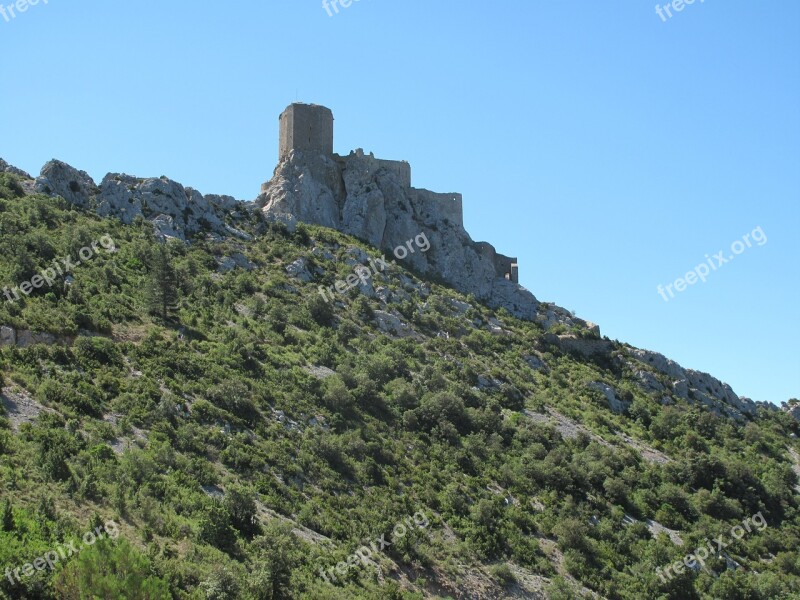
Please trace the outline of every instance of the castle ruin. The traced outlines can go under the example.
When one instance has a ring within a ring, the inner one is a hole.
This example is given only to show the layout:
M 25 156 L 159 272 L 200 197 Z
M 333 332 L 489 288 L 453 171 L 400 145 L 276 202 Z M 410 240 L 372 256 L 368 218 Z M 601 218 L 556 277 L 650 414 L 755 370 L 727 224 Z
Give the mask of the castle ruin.
M 299 151 L 310 163 L 318 159 L 332 161 L 343 177 L 354 158 L 358 160 L 359 168 L 363 171 L 362 175 L 371 178 L 382 172 L 391 176 L 402 188 L 418 216 L 435 226 L 444 219 L 463 232 L 463 216 L 462 195 L 457 193 L 436 193 L 428 190 L 411 187 L 411 165 L 406 161 L 377 159 L 372 154 L 365 156 L 362 150 L 358 150 L 345 157 L 333 153 L 333 112 L 328 108 L 317 104 L 292 103 L 279 115 L 279 161 L 287 161 Z M 497 277 L 515 283 L 519 282 L 517 259 L 499 254 L 490 243 L 480 242 L 474 245 L 482 257 L 492 265 Z M 262 186 L 262 194 L 267 192 L 270 186 L 269 181 Z M 373 244 L 378 242 L 366 236 Z

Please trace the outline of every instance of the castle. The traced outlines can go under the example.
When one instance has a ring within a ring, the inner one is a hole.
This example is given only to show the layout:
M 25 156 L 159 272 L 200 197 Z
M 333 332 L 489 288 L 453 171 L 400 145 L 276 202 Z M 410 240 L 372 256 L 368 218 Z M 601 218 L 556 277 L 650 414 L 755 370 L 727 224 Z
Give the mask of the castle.
M 324 156 L 335 162 L 343 173 L 347 168 L 348 158 L 333 153 L 333 133 L 334 119 L 332 111 L 326 107 L 314 104 L 292 103 L 279 115 L 279 161 L 287 160 L 294 152 L 300 152 L 307 156 Z M 370 156 L 368 171 L 367 175 L 372 176 L 379 171 L 392 174 L 397 182 L 401 185 L 417 207 L 423 208 L 432 203 L 436 205 L 436 214 L 442 214 L 459 228 L 463 229 L 462 195 L 457 193 L 439 194 L 426 190 L 411 188 L 411 168 L 409 162 L 378 159 Z M 497 253 L 491 244 L 481 242 L 476 244 L 481 254 L 490 260 L 498 277 L 518 284 L 518 272 L 517 259 Z M 269 182 L 262 186 L 262 193 L 268 189 Z

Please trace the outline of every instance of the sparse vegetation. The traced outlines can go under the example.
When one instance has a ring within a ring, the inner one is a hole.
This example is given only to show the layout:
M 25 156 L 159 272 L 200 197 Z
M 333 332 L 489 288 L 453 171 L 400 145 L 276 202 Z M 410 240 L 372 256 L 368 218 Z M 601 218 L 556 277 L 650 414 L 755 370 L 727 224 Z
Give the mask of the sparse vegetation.
M 405 289 L 411 299 L 387 308 L 378 298 L 344 294 L 328 305 L 317 294 L 317 284 L 287 277 L 285 266 L 303 256 L 336 279 L 348 247 L 369 247 L 336 232 L 303 225 L 294 233 L 263 223 L 255 240 L 162 245 L 142 220 L 127 226 L 77 211 L 54 199 L 21 195 L 13 176 L 0 174 L 0 281 L 12 283 L 79 243 L 109 233 L 119 249 L 79 266 L 72 281 L 37 290 L 17 303 L 0 302 L 0 325 L 55 334 L 60 343 L 0 347 L 0 379 L 8 392 L 23 395 L 40 414 L 28 423 L 11 404 L 0 422 L 2 490 L 0 565 L 14 569 L 90 529 L 98 517 L 120 523 L 120 536 L 84 550 L 52 572 L 40 571 L 16 585 L 0 579 L 0 597 L 21 598 L 422 598 L 447 588 L 453 597 L 478 580 L 501 597 L 530 577 L 540 577 L 551 598 L 573 598 L 582 585 L 609 599 L 791 598 L 800 594 L 800 525 L 796 476 L 786 446 L 797 448 L 798 423 L 787 415 L 762 411 L 752 423 L 736 423 L 680 401 L 666 408 L 619 372 L 615 361 L 581 361 L 547 343 L 540 326 L 499 315 L 431 281 L 427 300 Z M 726 552 L 742 569 L 729 571 L 724 557 L 709 562 L 710 569 L 662 582 L 655 571 L 761 510 L 770 527 L 737 540 Z M 430 518 L 430 527 L 381 553 L 382 580 L 373 566 L 350 570 L 344 583 L 328 584 L 318 575 L 421 508 Z M 615 415 L 586 388 L 587 381 L 615 381 L 630 410 Z M 418 335 L 401 339 L 381 332 L 375 320 L 377 310 L 394 310 Z M 645 518 L 679 530 L 684 546 L 648 532 Z M 221 258 L 242 252 L 255 269 L 218 270 Z M 619 433 L 669 458 L 667 462 L 649 461 Z M 574 425 L 575 435 L 546 417 L 547 406 Z M 496 316 L 511 335 L 493 335 L 487 323 Z M 449 298 L 472 303 L 466 315 L 452 309 Z M 379 284 L 399 290 L 404 285 L 390 272 Z M 547 367 L 535 370 L 522 358 L 535 353 Z M 318 244 L 336 255 L 332 262 L 311 253 Z

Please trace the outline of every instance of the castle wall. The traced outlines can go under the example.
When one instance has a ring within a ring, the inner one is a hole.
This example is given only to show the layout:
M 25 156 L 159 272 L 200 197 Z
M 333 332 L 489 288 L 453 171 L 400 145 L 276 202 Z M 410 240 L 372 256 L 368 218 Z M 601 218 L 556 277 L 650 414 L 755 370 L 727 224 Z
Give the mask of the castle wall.
M 461 193 L 437 193 L 425 189 L 411 188 L 410 191 L 414 199 L 413 203 L 417 211 L 424 220 L 434 222 L 443 219 L 447 219 L 452 223 L 463 229 L 463 198 Z
M 286 108 L 279 118 L 279 157 L 287 155 L 291 150 L 297 150 L 328 155 L 333 154 L 333 115 L 331 110 L 319 105 L 295 103 Z
M 481 253 L 491 259 L 498 277 L 506 279 L 514 283 L 519 283 L 518 274 L 518 263 L 517 258 L 510 257 L 500 254 L 495 250 L 494 246 L 486 242 L 477 242 L 476 245 Z
M 516 257 L 509 257 L 496 253 L 494 264 L 499 276 L 507 279 L 515 283 L 519 283 L 518 276 L 518 261 Z
M 395 174 L 407 189 L 411 187 L 411 167 L 409 163 L 405 161 L 398 161 L 378 159 L 377 160 L 379 167 L 387 170 Z

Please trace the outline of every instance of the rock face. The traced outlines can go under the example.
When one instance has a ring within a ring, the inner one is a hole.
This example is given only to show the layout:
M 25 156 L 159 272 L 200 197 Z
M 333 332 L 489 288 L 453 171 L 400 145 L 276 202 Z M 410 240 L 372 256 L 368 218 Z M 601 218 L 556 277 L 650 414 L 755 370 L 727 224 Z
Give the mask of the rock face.
M 793 399 L 786 402 L 782 404 L 782 410 L 786 412 L 794 418 L 800 422 L 800 400 Z
M 506 259 L 489 244 L 474 242 L 463 228 L 460 194 L 440 194 L 410 187 L 409 171 L 400 167 L 405 164 L 379 160 L 358 150 L 345 157 L 292 150 L 282 158 L 272 179 L 266 184 L 256 202 L 269 220 L 281 221 L 292 227 L 299 221 L 330 227 L 355 236 L 389 253 L 424 234 L 431 246 L 424 252 L 419 249 L 398 260 L 403 266 L 424 274 L 437 276 L 459 291 L 469 294 L 495 308 L 503 307 L 517 317 L 532 320 L 538 315 L 539 303 L 529 291 L 503 276 L 500 270 Z
M 78 170 L 60 161 L 52 160 L 44 166 L 34 185 L 35 192 L 64 198 L 70 204 L 97 212 L 101 216 L 115 216 L 128 225 L 138 217 L 149 220 L 160 237 L 172 237 L 184 240 L 191 236 L 204 233 L 219 237 L 235 236 L 248 239 L 247 234 L 226 223 L 247 217 L 252 205 L 234 200 L 231 196 L 204 195 L 167 178 L 138 178 L 122 174 L 108 174 L 98 186 L 86 172 Z
M 31 176 L 29 174 L 22 170 L 9 164 L 0 157 L 0 173 L 8 173 L 12 174 L 17 175 L 25 179 L 31 179 Z
M 21 348 L 26 348 L 34 345 L 41 344 L 50 346 L 55 344 L 66 345 L 70 345 L 74 342 L 74 338 L 67 336 L 57 336 L 53 334 L 45 332 L 34 332 L 27 330 L 16 330 L 12 327 L 4 325 L 0 327 L 0 346 L 15 346 Z
M 712 411 L 741 419 L 745 416 L 754 417 L 758 407 L 752 400 L 739 396 L 726 384 L 706 373 L 689 369 L 685 369 L 673 361 L 656 352 L 632 348 L 628 353 L 635 360 L 627 364 L 641 383 L 642 388 L 649 393 L 659 394 L 668 401 L 667 393 L 673 397 L 708 406 Z M 642 369 L 643 364 L 653 370 Z

